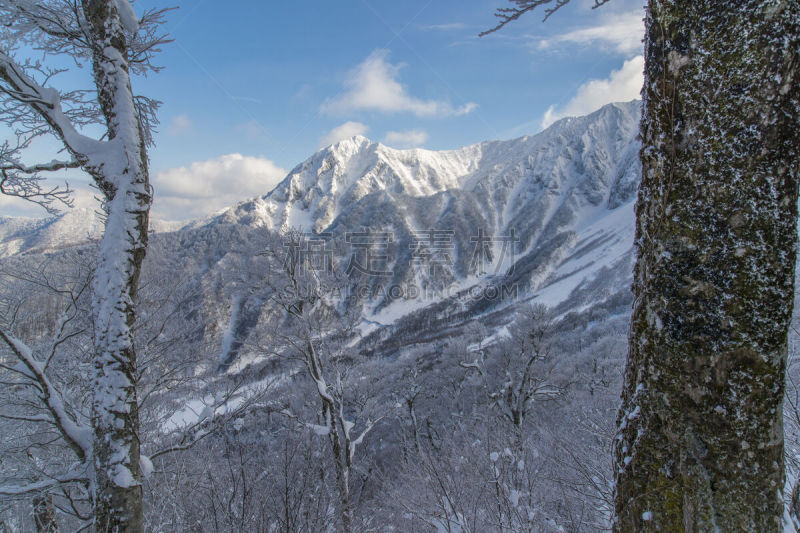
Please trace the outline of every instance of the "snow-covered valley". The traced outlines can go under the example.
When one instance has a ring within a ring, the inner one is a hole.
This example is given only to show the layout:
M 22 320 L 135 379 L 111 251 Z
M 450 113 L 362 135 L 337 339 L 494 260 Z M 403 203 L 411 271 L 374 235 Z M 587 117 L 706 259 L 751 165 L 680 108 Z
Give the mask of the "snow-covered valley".
M 333 402 L 342 407 L 343 438 L 351 439 L 356 463 L 399 475 L 394 483 L 363 480 L 363 510 L 379 504 L 385 513 L 395 513 L 375 491 L 401 491 L 404 502 L 415 494 L 402 488 L 427 468 L 443 468 L 443 463 L 404 465 L 410 430 L 420 440 L 425 423 L 426 441 L 412 445 L 417 451 L 444 446 L 442 431 L 453 432 L 446 444 L 474 456 L 474 475 L 500 461 L 498 453 L 519 462 L 518 473 L 561 472 L 549 455 L 572 438 L 587 461 L 609 476 L 590 450 L 606 445 L 616 406 L 630 300 L 635 192 L 639 179 L 638 102 L 610 105 L 588 116 L 562 120 L 540 134 L 509 141 L 490 141 L 452 151 L 396 150 L 359 136 L 326 147 L 292 170 L 275 189 L 211 217 L 178 225 L 155 222 L 142 279 L 139 332 L 147 365 L 141 380 L 153 384 L 142 409 L 149 441 L 144 453 L 159 457 L 158 447 L 199 438 L 204 442 L 191 448 L 210 465 L 220 463 L 213 449 L 230 446 L 214 436 L 221 427 L 242 442 L 298 443 L 307 428 L 318 439 L 328 436 L 333 422 L 317 418 L 307 388 L 334 392 Z M 83 272 L 103 224 L 98 214 L 74 211 L 46 220 L 0 219 L 0 242 L 6 291 L 24 293 L 28 272 Z M 546 349 L 527 336 L 547 324 L 546 351 L 536 358 L 535 401 L 522 408 L 541 430 L 526 435 L 532 444 L 523 451 L 506 442 L 516 426 L 491 430 L 487 413 L 516 408 L 499 399 L 519 362 L 508 355 Z M 503 504 L 515 513 L 527 508 L 525 521 L 540 530 L 559 531 L 564 519 L 550 482 L 525 482 L 516 474 L 504 480 L 515 494 Z M 309 381 L 293 347 L 304 337 L 314 346 L 325 371 Z M 285 266 L 292 257 L 305 267 L 292 290 Z M 601 505 L 595 506 L 582 527 L 591 529 L 608 518 Z M 166 368 L 175 373 L 174 385 L 157 387 Z M 585 422 L 603 430 L 593 438 L 582 429 Z M 297 315 L 298 305 L 314 306 L 312 314 Z M 597 496 L 609 489 L 604 485 L 592 489 Z M 311 441 L 308 454 L 321 445 Z
M 334 470 L 313 473 L 314 458 L 326 465 L 324 442 L 337 430 L 349 442 L 359 521 L 375 521 L 381 531 L 453 531 L 453 524 L 509 519 L 537 531 L 595 531 L 608 526 L 612 474 L 609 454 L 621 384 L 631 303 L 635 195 L 640 176 L 638 129 L 640 102 L 609 105 L 589 116 L 562 120 L 540 134 L 509 141 L 486 142 L 452 151 L 396 150 L 358 136 L 324 148 L 293 169 L 274 190 L 205 219 L 178 224 L 155 223 L 143 274 L 137 334 L 144 360 L 143 450 L 156 466 L 147 490 L 163 495 L 165 484 L 178 483 L 168 502 L 189 516 L 203 516 L 202 501 L 216 490 L 253 484 L 265 493 L 297 489 L 299 480 L 321 475 L 322 482 L 293 497 L 295 503 L 322 521 L 334 504 L 325 494 Z M 94 213 L 70 212 L 50 220 L 0 219 L 4 295 L 29 295 L 28 284 L 58 271 L 85 274 L 102 222 Z M 48 305 L 30 308 L 30 296 L 6 299 L 42 321 L 30 333 L 43 336 L 49 329 L 46 309 L 56 308 L 61 296 L 39 295 Z M 196 471 L 219 475 L 195 501 L 185 485 Z M 161 452 L 195 440 L 176 471 Z M 271 486 L 274 468 L 297 468 L 298 478 Z M 341 410 L 327 421 L 315 405 L 316 394 Z M 234 475 L 230 468 L 234 456 L 253 470 Z M 289 446 L 305 456 L 301 462 L 277 451 Z M 488 493 L 480 481 L 489 477 L 501 491 Z

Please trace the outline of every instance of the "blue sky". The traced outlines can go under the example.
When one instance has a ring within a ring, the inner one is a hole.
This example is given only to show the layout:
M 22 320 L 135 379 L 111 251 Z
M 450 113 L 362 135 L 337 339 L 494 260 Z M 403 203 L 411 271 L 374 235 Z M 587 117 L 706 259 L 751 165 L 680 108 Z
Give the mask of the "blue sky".
M 489 139 L 505 139 L 536 133 L 557 117 L 587 113 L 608 102 L 633 99 L 641 86 L 642 0 L 615 0 L 593 11 L 593 0 L 574 0 L 543 24 L 541 12 L 534 12 L 490 36 L 478 38 L 477 33 L 494 25 L 494 9 L 508 5 L 504 0 L 362 0 L 286 2 L 239 0 L 224 2 L 199 0 L 178 2 L 165 27 L 175 41 L 164 48 L 157 61 L 165 70 L 134 82 L 135 91 L 163 101 L 156 147 L 151 150 L 151 172 L 157 196 L 154 216 L 167 219 L 195 218 L 251 196 L 265 194 L 286 172 L 326 143 L 357 133 L 399 148 L 449 149 Z M 3 214 L 38 216 L 36 209 L 0 198 Z M 135 11 L 164 4 L 150 0 L 136 0 Z M 92 205 L 87 193 L 78 192 L 78 205 Z M 73 173 L 70 181 L 80 187 L 83 179 Z

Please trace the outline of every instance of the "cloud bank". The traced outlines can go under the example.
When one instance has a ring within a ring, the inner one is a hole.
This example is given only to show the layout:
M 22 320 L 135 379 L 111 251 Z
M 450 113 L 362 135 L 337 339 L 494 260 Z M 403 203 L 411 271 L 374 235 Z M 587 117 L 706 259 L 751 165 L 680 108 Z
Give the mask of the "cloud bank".
M 592 46 L 599 46 L 610 47 L 617 52 L 627 55 L 641 52 L 643 46 L 642 42 L 645 30 L 643 19 L 643 14 L 641 10 L 636 10 L 606 19 L 598 25 L 569 32 L 538 41 L 538 49 L 548 49 L 564 43 L 581 45 L 585 47 Z
M 422 145 L 428 140 L 428 134 L 423 130 L 408 130 L 406 131 L 388 131 L 384 138 L 383 142 L 388 145 L 397 148 L 414 148 Z
M 155 175 L 153 181 L 155 196 L 153 211 L 155 218 L 166 220 L 185 220 L 205 216 L 250 197 L 266 194 L 285 177 L 287 172 L 268 159 L 233 153 L 179 167 L 166 170 Z
M 360 122 L 348 121 L 333 129 L 321 138 L 318 145 L 318 148 L 322 148 L 335 143 L 341 140 L 350 138 L 356 135 L 365 135 L 369 128 L 368 126 Z
M 561 118 L 584 115 L 595 111 L 608 103 L 633 100 L 639 98 L 644 79 L 644 58 L 640 55 L 626 61 L 620 69 L 612 71 L 608 78 L 591 80 L 580 86 L 575 95 L 563 106 L 550 106 L 542 118 L 541 125 L 543 129 Z

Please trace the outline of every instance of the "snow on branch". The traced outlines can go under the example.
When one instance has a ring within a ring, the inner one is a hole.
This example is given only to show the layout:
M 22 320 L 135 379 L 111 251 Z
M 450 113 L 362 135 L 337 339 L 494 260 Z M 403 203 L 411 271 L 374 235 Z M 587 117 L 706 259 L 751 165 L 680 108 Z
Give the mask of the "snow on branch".
M 374 426 L 384 418 L 383 415 L 374 421 L 368 420 L 365 427 L 358 436 L 358 437 L 350 442 L 348 452 L 350 461 L 352 461 L 355 454 L 356 449 L 363 441 L 366 436 Z
M 0 121 L 10 127 L 17 137 L 17 147 L 5 151 L 15 157 L 0 157 L 0 168 L 4 168 L 2 193 L 39 203 L 53 214 L 57 203 L 69 205 L 69 188 L 47 188 L 37 176 L 20 168 L 19 154 L 30 145 L 31 139 L 45 135 L 53 135 L 61 141 L 73 159 L 67 168 L 82 168 L 92 176 L 102 191 L 107 194 L 115 189 L 114 184 L 108 182 L 108 176 L 122 170 L 103 168 L 114 162 L 125 162 L 128 155 L 114 138 L 116 131 L 110 131 L 98 141 L 79 132 L 86 125 L 109 123 L 102 104 L 106 100 L 95 90 L 59 91 L 50 86 L 51 79 L 68 69 L 47 67 L 41 61 L 50 56 L 63 56 L 74 62 L 78 69 L 96 61 L 95 53 L 100 45 L 106 72 L 123 72 L 137 75 L 161 69 L 151 63 L 153 56 L 170 38 L 159 30 L 169 9 L 162 8 L 145 10 L 141 17 L 137 17 L 129 0 L 112 0 L 111 5 L 126 41 L 119 50 L 100 44 L 79 2 L 35 2 L 28 0 L 8 0 L 0 11 Z M 143 96 L 131 95 L 134 108 L 123 110 L 124 120 L 130 122 L 131 117 L 138 118 L 145 145 L 152 145 L 152 133 L 158 122 L 156 115 L 160 102 Z M 32 45 L 45 53 L 42 60 L 18 58 L 16 52 Z M 114 86 L 125 89 L 125 81 L 115 78 Z M 51 171 L 56 169 L 42 167 L 39 171 Z
M 477 371 L 480 375 L 484 375 L 484 372 L 480 363 L 479 363 L 477 359 L 471 362 L 459 361 L 459 366 L 467 370 L 473 370 Z
M 39 173 L 44 172 L 52 172 L 69 168 L 79 168 L 80 164 L 76 160 L 66 161 L 54 160 L 48 163 L 32 165 L 24 165 L 19 162 L 14 151 L 9 149 L 7 141 L 0 149 L 0 193 L 19 198 L 38 204 L 51 214 L 58 214 L 57 203 L 69 207 L 73 206 L 72 191 L 67 182 L 64 187 L 58 185 L 52 186 L 46 185 L 46 180 Z
M 57 186 L 48 187 L 44 186 L 44 179 L 37 174 L 29 175 L 23 175 L 4 169 L 0 169 L 0 193 L 9 196 L 20 198 L 39 205 L 45 209 L 49 214 L 58 214 L 57 204 L 61 204 L 67 207 L 73 207 L 74 203 L 72 196 L 72 190 L 67 182 L 65 187 Z
M 161 46 L 173 41 L 167 35 L 160 32 L 159 28 L 165 21 L 166 14 L 176 8 L 160 8 L 145 11 L 139 20 L 139 30 L 128 39 L 128 61 L 132 72 L 136 74 L 144 74 L 149 71 L 154 72 L 160 71 L 162 67 L 152 63 L 153 55 L 161 51 Z
M 34 383 L 39 391 L 42 402 L 49 416 L 49 420 L 57 429 L 65 441 L 75 453 L 81 461 L 88 461 L 92 455 L 92 433 L 90 428 L 82 424 L 70 415 L 64 402 L 61 392 L 46 375 L 44 364 L 36 359 L 31 348 L 20 340 L 0 329 L 0 338 L 9 348 L 16 358 L 24 366 L 24 372 L 19 372 Z
M 129 0 L 114 0 L 122 26 L 127 32 L 136 33 L 139 29 L 139 20 L 135 13 Z
M 5 496 L 20 496 L 33 493 L 40 493 L 48 489 L 68 483 L 81 482 L 86 482 L 90 477 L 90 463 L 81 463 L 73 467 L 65 474 L 59 476 L 55 476 L 36 482 L 24 485 L 0 485 L 0 495 Z
M 62 161 L 54 160 L 48 163 L 38 164 L 29 166 L 13 163 L 0 164 L 0 169 L 5 170 L 15 170 L 27 174 L 33 174 L 44 171 L 50 172 L 70 168 L 80 168 L 80 163 L 76 161 Z
M 52 130 L 62 141 L 78 163 L 85 168 L 99 165 L 103 162 L 95 159 L 97 153 L 105 153 L 109 151 L 108 142 L 98 141 L 90 138 L 79 133 L 70 119 L 66 116 L 61 107 L 61 96 L 59 92 L 52 88 L 42 86 L 26 73 L 24 68 L 5 52 L 0 51 L 0 93 L 15 101 L 26 105 L 43 119 Z M 4 112 L 0 116 L 4 120 L 8 118 L 14 123 L 19 117 L 6 117 Z

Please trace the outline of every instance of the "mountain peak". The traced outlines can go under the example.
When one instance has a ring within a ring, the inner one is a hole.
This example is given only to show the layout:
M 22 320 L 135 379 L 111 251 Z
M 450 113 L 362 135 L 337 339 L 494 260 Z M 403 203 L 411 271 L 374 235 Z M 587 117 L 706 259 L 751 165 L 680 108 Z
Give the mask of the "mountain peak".
M 293 227 L 318 231 L 327 230 L 341 214 L 352 210 L 367 197 L 380 192 L 390 202 L 401 204 L 408 198 L 429 198 L 453 190 L 482 195 L 481 209 L 491 213 L 489 218 L 500 224 L 510 223 L 531 198 L 538 197 L 545 192 L 563 194 L 573 191 L 570 202 L 619 205 L 629 198 L 637 176 L 613 168 L 614 161 L 625 160 L 626 167 L 631 154 L 636 154 L 637 148 L 629 148 L 637 136 L 640 103 L 631 102 L 609 105 L 587 116 L 560 121 L 539 134 L 506 141 L 489 141 L 453 150 L 398 150 L 372 141 L 361 135 L 356 135 L 324 148 L 293 169 L 279 185 L 264 197 L 237 205 L 216 219 L 228 223 L 239 223 L 284 230 Z
M 342 139 L 320 150 L 320 152 L 350 152 L 362 149 L 366 146 L 374 144 L 370 139 L 362 135 L 356 135 Z

